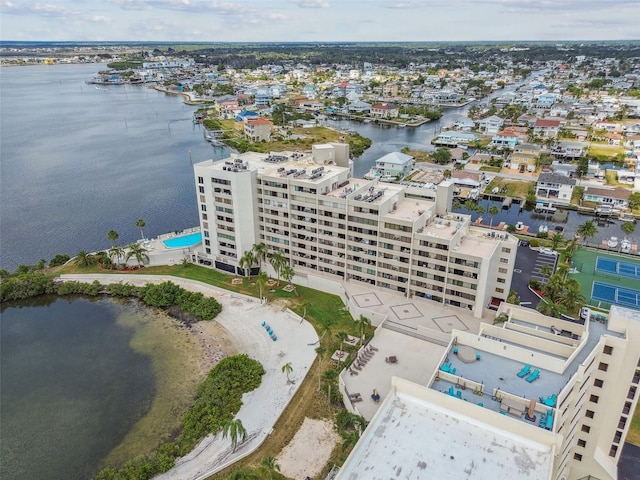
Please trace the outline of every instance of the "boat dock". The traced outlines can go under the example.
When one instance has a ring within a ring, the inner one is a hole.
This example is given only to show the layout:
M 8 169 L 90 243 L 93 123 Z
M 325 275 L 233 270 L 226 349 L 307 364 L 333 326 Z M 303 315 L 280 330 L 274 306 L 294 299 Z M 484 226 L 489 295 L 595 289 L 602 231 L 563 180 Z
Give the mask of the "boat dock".
M 502 203 L 502 208 L 504 209 L 508 209 L 510 208 L 512 203 L 513 203 L 513 198 L 509 197 L 505 197 Z

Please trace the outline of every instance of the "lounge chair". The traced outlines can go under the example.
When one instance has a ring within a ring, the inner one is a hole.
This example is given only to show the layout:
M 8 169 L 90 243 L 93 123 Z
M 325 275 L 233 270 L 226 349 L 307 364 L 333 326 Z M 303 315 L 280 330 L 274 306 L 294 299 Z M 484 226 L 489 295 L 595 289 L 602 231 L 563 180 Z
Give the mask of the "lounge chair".
M 538 378 L 540 373 L 538 369 L 535 369 L 532 374 L 527 377 L 526 380 L 528 383 L 532 383 L 534 381 Z
M 517 375 L 519 378 L 523 378 L 530 372 L 531 368 L 531 366 L 527 364 L 528 365 L 525 365 Z

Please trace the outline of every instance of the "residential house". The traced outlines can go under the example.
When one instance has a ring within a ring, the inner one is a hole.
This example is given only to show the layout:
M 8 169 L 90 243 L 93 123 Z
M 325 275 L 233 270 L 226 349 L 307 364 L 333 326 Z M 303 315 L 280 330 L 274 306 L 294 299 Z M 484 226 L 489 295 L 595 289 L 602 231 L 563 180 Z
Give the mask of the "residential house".
M 569 204 L 571 200 L 576 181 L 575 179 L 556 173 L 541 173 L 536 183 L 536 195 L 538 198 L 549 199 L 557 202 Z
M 541 151 L 541 147 L 535 144 L 525 143 L 521 143 L 514 147 L 514 153 L 532 154 L 539 157 Z
M 605 133 L 604 137 L 607 142 L 612 145 L 620 145 L 622 142 L 624 137 L 621 134 L 617 133 L 612 133 L 608 132 L 606 133 Z
M 517 152 L 514 151 L 509 158 L 510 169 L 518 173 L 535 172 L 536 168 L 536 162 L 539 156 L 531 153 Z
M 248 110 L 244 110 L 235 115 L 235 120 L 234 129 L 238 131 L 243 131 L 246 124 L 249 120 L 254 120 L 260 117 L 257 112 Z
M 399 108 L 394 105 L 386 103 L 379 103 L 371 106 L 371 110 L 370 113 L 372 116 L 384 119 L 390 119 L 397 118 L 399 114 Z
M 497 134 L 500 130 L 504 124 L 504 120 L 497 115 L 493 115 L 486 118 L 482 119 L 477 122 L 479 129 L 487 134 Z
M 432 142 L 434 145 L 445 146 L 449 146 L 454 147 L 460 145 L 467 145 L 478 140 L 478 137 L 475 133 L 459 132 L 452 130 L 448 130 L 440 133 L 437 138 L 433 139 Z
M 622 131 L 622 126 L 619 124 L 614 122 L 598 121 L 593 126 L 594 131 L 598 131 L 603 130 L 607 132 L 614 133 Z
M 377 173 L 382 177 L 404 178 L 412 171 L 415 165 L 414 157 L 400 152 L 392 152 L 385 155 L 376 161 L 375 166 L 376 173 Z
M 372 105 L 369 103 L 359 100 L 358 100 L 347 105 L 347 109 L 349 112 L 362 113 L 369 113 L 371 110 Z
M 250 141 L 255 143 L 263 141 L 267 142 L 271 140 L 272 123 L 266 119 L 260 118 L 256 118 L 258 119 L 249 120 L 245 123 L 244 128 L 244 134 Z
M 560 127 L 560 121 L 553 119 L 536 119 L 534 126 L 534 135 L 540 136 L 548 138 L 556 138 L 558 134 Z
M 398 95 L 398 87 L 399 89 L 398 83 L 394 82 L 383 85 L 382 90 L 383 96 L 386 97 L 397 97 Z
M 583 201 L 593 202 L 597 204 L 609 205 L 615 208 L 628 208 L 628 200 L 631 193 L 629 189 L 622 187 L 609 188 L 601 187 L 596 187 L 586 186 L 583 197 Z
M 490 144 L 490 146 L 503 147 L 513 148 L 519 143 L 526 141 L 527 134 L 512 127 L 508 127 L 494 135 Z
M 566 103 L 556 103 L 550 108 L 549 115 L 552 117 L 566 117 L 573 110 L 572 106 Z
M 467 117 L 462 117 L 455 122 L 454 127 L 457 130 L 465 132 L 469 132 L 472 131 L 475 126 L 475 122 L 471 119 Z
M 309 101 L 309 97 L 302 95 L 297 95 L 299 96 L 294 96 L 289 98 L 288 101 L 289 105 L 296 107 L 299 107 L 303 105 Z
M 550 153 L 556 158 L 567 159 L 575 159 L 581 157 L 584 153 L 588 144 L 581 142 L 564 141 L 560 141 L 551 149 Z
M 557 100 L 557 95 L 552 93 L 547 92 L 539 95 L 536 100 L 536 106 L 539 108 L 548 109 L 552 107 Z

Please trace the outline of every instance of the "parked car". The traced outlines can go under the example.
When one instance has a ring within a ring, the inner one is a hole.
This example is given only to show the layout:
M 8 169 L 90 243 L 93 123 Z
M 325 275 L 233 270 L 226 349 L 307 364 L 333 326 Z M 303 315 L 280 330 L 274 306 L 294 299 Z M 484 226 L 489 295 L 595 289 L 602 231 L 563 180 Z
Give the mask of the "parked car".
M 539 252 L 548 255 L 558 255 L 558 252 L 550 248 L 546 247 L 543 247 L 539 249 Z

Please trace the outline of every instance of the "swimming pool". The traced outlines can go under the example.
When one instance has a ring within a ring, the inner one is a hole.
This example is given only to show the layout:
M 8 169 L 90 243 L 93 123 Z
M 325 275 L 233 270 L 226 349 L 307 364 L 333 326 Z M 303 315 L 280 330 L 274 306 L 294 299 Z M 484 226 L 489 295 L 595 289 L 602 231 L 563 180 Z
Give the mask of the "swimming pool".
M 194 246 L 202 242 L 202 236 L 201 232 L 196 232 L 191 234 L 180 236 L 161 241 L 166 247 L 171 249 L 178 248 L 186 248 Z

